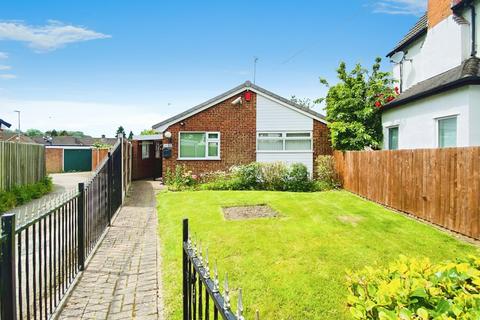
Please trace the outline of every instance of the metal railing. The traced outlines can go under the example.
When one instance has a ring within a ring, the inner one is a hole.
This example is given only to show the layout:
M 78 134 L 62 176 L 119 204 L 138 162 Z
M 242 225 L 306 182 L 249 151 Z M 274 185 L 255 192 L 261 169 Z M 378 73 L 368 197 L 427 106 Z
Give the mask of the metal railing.
M 121 143 L 117 143 L 113 151 L 95 173 L 89 182 L 79 184 L 78 191 L 65 194 L 29 217 L 26 221 L 16 222 L 16 214 L 6 214 L 1 217 L 2 234 L 0 236 L 0 320 L 21 319 L 49 319 L 54 313 L 78 274 L 84 269 L 85 261 L 93 252 L 96 245 L 111 222 L 112 216 L 122 204 L 122 152 Z
M 201 245 L 191 239 L 189 232 L 188 219 L 183 219 L 183 226 L 182 248 L 183 262 L 183 320 L 189 320 L 204 319 L 209 320 L 213 312 L 213 319 L 216 320 L 221 316 L 224 320 L 244 320 L 243 311 L 244 311 L 242 293 L 242 288 L 238 289 L 238 294 L 237 311 L 233 313 L 230 303 L 230 291 L 228 281 L 228 276 L 226 273 L 223 285 L 223 296 L 220 292 L 220 285 L 217 266 L 216 263 L 212 275 L 211 273 L 207 247 L 204 255 Z M 256 315 L 256 320 L 260 318 L 257 310 Z

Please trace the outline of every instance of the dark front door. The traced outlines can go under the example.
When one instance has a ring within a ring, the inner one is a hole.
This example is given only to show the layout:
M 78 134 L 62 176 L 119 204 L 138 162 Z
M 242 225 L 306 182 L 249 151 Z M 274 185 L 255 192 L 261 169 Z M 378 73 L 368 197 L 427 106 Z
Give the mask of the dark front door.
M 92 149 L 64 149 L 64 172 L 73 172 L 92 171 Z

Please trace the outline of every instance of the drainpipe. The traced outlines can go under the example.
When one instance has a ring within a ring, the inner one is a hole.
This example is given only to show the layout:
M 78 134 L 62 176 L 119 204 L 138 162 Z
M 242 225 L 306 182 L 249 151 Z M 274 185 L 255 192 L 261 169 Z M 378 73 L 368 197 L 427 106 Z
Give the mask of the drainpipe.
M 477 53 L 476 44 L 476 10 L 474 5 L 472 1 L 470 1 L 469 7 L 471 11 L 471 22 L 472 26 L 471 37 L 472 35 L 471 44 L 472 45 L 471 52 L 471 56 L 474 57 L 475 57 Z

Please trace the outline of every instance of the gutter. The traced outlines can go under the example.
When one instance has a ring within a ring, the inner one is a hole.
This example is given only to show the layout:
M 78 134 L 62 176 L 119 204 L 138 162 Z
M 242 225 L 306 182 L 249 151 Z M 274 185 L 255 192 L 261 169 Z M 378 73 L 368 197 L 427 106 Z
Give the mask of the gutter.
M 440 86 L 418 93 L 400 100 L 396 101 L 395 100 L 384 106 L 381 110 L 382 112 L 390 109 L 394 107 L 403 105 L 426 97 L 441 93 L 446 92 L 453 89 L 467 85 L 480 85 L 480 77 L 476 76 L 468 76 Z

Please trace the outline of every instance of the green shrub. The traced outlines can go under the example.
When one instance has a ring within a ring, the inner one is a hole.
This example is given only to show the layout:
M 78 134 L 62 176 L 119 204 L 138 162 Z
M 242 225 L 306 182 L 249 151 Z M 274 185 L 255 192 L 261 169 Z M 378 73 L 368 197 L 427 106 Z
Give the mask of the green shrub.
M 316 161 L 317 175 L 317 180 L 320 182 L 323 189 L 324 190 L 339 188 L 341 185 L 338 175 L 335 168 L 335 160 L 333 156 L 327 155 L 322 155 L 317 157 Z
M 17 186 L 13 188 L 9 191 L 0 192 L 0 213 L 6 212 L 19 205 L 25 204 L 29 202 L 33 199 L 37 199 L 48 193 L 52 191 L 53 185 L 52 181 L 50 177 L 46 177 L 34 184 L 25 185 L 21 186 Z
M 309 192 L 315 190 L 315 185 L 314 181 L 310 177 L 307 167 L 303 164 L 299 163 L 295 163 L 290 166 L 287 177 L 286 182 L 286 190 L 294 192 Z
M 480 258 L 472 257 L 451 262 L 433 264 L 427 259 L 409 259 L 402 257 L 397 261 L 392 263 L 387 267 L 375 269 L 367 268 L 357 273 L 349 273 L 347 277 L 349 292 L 348 303 L 352 314 L 355 319 L 463 319 L 469 320 L 480 319 Z
M 232 185 L 238 190 L 252 190 L 259 189 L 262 183 L 262 164 L 254 162 L 246 165 L 235 166 L 230 169 L 231 175 L 231 179 L 236 181 Z
M 167 167 L 164 184 L 168 186 L 169 190 L 178 191 L 188 189 L 193 187 L 197 185 L 199 181 L 198 176 L 192 174 L 192 172 L 187 170 L 185 165 L 176 165 L 174 170 L 172 173 L 169 167 L 168 169 Z
M 261 163 L 261 178 L 263 187 L 262 189 L 274 191 L 284 191 L 287 189 L 288 167 L 282 162 L 275 162 L 271 163 Z

